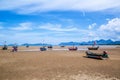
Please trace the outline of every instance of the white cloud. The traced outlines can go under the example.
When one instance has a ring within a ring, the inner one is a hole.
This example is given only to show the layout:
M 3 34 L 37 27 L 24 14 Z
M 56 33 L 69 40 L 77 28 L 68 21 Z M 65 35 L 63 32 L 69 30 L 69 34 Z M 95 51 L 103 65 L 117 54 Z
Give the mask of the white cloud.
M 87 30 L 81 33 L 85 33 L 83 38 L 83 36 L 82 35 L 82 39 L 88 40 L 87 39 L 89 40 L 87 41 L 92 40 L 106 39 L 119 40 L 120 40 L 120 18 L 115 18 L 107 20 L 109 22 L 107 24 L 103 24 L 96 29 L 97 28 L 93 28 L 93 26 L 97 25 L 95 24 L 94 23 L 88 26 L 88 30 Z
M 43 29 L 55 31 L 77 31 L 78 29 L 74 27 L 70 27 L 62 28 L 62 25 L 60 24 L 54 24 L 49 23 L 39 26 L 40 29 Z
M 109 20 L 107 24 L 103 25 L 100 26 L 100 30 L 112 32 L 120 32 L 120 18 L 115 18 L 111 20 Z
M 94 23 L 90 25 L 89 24 L 88 29 L 92 29 L 98 24 Z
M 107 24 L 104 24 L 100 26 L 97 30 L 91 31 L 89 32 L 89 36 L 94 39 L 109 39 L 116 40 L 120 40 L 120 18 L 114 18 L 110 20 L 109 20 Z
M 88 41 L 92 40 L 105 39 L 120 40 L 120 18 L 112 18 L 114 19 L 109 19 L 107 23 L 100 26 L 98 27 L 97 25 L 97 30 L 95 27 L 97 23 L 94 23 L 90 25 L 88 25 L 88 29 L 80 29 L 76 27 L 71 26 L 65 27 L 61 24 L 53 24 L 49 23 L 43 24 L 44 25 L 39 24 L 34 28 L 34 25 L 35 23 L 26 22 L 22 23 L 19 24 L 19 27 L 13 28 L 12 27 L 13 30 L 8 31 L 7 30 L 3 30 L 0 35 L 0 40 L 2 41 L 7 40 L 5 41 L 13 42 L 15 41 L 19 43 L 23 43 L 27 42 L 38 43 L 43 41 L 41 40 L 45 40 L 46 44 L 47 42 L 52 43 L 57 43 L 67 41 Z M 19 30 L 32 30 L 35 29 L 37 31 L 28 31 L 30 32 L 22 31 L 17 31 Z M 44 31 L 44 30 L 48 30 L 49 31 Z M 12 31 L 14 30 L 15 30 L 16 31 Z M 17 32 L 17 35 L 16 33 Z M 11 36 L 13 37 L 10 37 Z
M 25 23 L 20 23 L 18 27 L 14 27 L 10 29 L 14 30 L 32 30 L 32 23 L 28 22 L 23 22 Z
M 68 10 L 83 11 L 83 10 L 86 11 L 100 11 L 108 9 L 117 10 L 116 12 L 118 12 L 118 9 L 120 9 L 120 1 L 118 0 L 11 0 L 13 1 L 9 0 L 0 0 L 0 10 L 12 10 L 16 11 L 15 10 L 19 13 L 23 13 L 25 14 L 39 12 L 54 11 L 58 10 L 63 11 Z

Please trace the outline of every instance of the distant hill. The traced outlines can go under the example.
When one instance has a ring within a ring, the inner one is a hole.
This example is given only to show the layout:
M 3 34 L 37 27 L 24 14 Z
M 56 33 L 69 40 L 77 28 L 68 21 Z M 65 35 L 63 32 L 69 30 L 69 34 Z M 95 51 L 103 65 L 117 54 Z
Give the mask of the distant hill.
M 39 43 L 33 44 L 25 43 L 20 46 L 28 46 L 26 45 L 33 46 L 48 46 L 52 44 Z
M 106 40 L 102 39 L 98 40 L 95 40 L 97 45 L 120 45 L 120 41 L 113 41 L 110 39 Z M 93 45 L 94 41 L 82 42 L 74 42 L 70 41 L 72 42 L 62 42 L 59 44 L 58 45 L 62 46 L 66 46 L 69 45 L 67 46 L 76 45 Z M 27 43 L 22 44 L 17 46 L 28 46 L 26 45 L 33 46 L 49 46 L 53 44 L 41 43 L 37 43 L 33 44 Z M 12 46 L 16 44 L 8 44 L 8 46 Z M 4 46 L 2 45 L 0 45 L 0 46 Z
M 80 43 L 78 42 L 61 42 L 63 43 L 58 44 L 62 46 L 62 45 L 66 46 L 64 45 L 80 45 Z
M 120 41 L 113 41 L 110 39 L 106 40 L 102 39 L 100 40 L 95 40 L 98 46 L 99 45 L 120 45 Z M 63 46 L 68 45 L 93 45 L 94 41 L 90 41 L 86 42 L 63 42 L 58 45 L 65 45 Z

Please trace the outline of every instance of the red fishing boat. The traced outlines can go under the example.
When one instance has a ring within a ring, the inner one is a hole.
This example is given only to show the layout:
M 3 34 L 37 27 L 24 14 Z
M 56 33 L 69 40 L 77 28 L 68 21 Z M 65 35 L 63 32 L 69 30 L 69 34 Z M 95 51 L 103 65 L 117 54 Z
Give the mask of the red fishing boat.
M 75 51 L 79 48 L 75 47 L 69 47 L 69 49 L 68 47 L 69 51 Z

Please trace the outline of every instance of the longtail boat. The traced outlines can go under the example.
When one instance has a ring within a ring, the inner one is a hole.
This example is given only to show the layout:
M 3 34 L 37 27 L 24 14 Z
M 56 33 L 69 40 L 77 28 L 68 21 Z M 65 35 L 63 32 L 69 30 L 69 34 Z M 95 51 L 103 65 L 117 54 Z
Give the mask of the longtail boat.
M 88 50 L 98 50 L 99 46 L 95 47 L 88 47 Z
M 69 47 L 69 49 L 68 47 L 69 51 L 75 51 L 79 48 L 75 47 Z
M 105 51 L 102 52 L 104 53 L 95 53 L 88 51 L 86 51 L 86 57 L 91 58 L 101 59 L 101 60 L 109 58 L 108 55 L 109 54 Z
M 96 42 L 95 40 L 93 46 L 89 47 L 88 46 L 88 50 L 98 50 L 99 48 L 99 46 L 96 46 Z
M 40 47 L 40 51 L 45 51 L 48 50 L 44 47 Z

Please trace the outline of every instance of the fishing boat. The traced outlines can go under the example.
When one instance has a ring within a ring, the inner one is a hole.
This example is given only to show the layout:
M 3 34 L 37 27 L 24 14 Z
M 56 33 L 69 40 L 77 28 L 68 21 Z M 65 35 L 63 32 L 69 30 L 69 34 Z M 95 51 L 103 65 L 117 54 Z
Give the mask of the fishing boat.
M 2 50 L 7 50 L 8 48 L 7 44 L 6 46 L 6 40 L 4 43 L 4 47 L 3 45 Z
M 43 43 L 41 47 L 40 46 L 40 51 L 46 51 L 47 50 L 46 45 L 44 42 L 44 41 L 43 39 Z
M 62 47 L 66 47 L 63 45 L 59 46 Z
M 50 49 L 52 49 L 54 47 L 51 45 L 47 47 Z
M 18 51 L 18 47 L 17 46 L 13 46 L 12 52 L 17 52 Z
M 75 51 L 79 48 L 72 46 L 74 47 L 70 47 L 68 48 L 69 50 L 70 51 Z
M 2 49 L 3 50 L 7 50 L 7 45 L 4 45 Z
M 88 50 L 98 50 L 99 48 L 99 46 L 96 46 L 96 42 L 95 40 L 93 46 L 89 47 L 88 46 Z
M 12 48 L 13 48 L 12 51 L 13 52 L 17 52 L 18 51 L 18 47 L 16 43 L 15 43 Z
M 26 48 L 29 48 L 29 44 L 26 44 Z
M 103 53 L 95 53 L 88 51 L 86 51 L 86 57 L 90 58 L 101 59 L 101 60 L 109 58 L 108 55 L 107 51 L 103 51 Z
M 48 50 L 44 47 L 40 47 L 40 51 L 45 51 Z
M 98 50 L 99 46 L 95 47 L 88 47 L 88 50 Z

